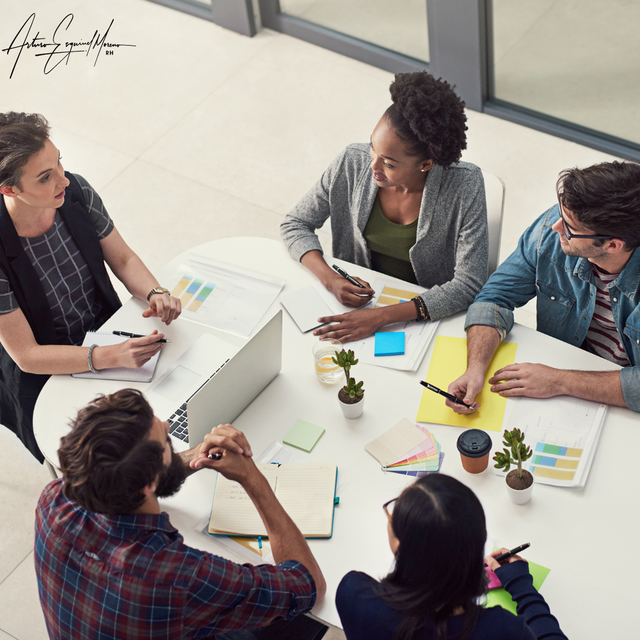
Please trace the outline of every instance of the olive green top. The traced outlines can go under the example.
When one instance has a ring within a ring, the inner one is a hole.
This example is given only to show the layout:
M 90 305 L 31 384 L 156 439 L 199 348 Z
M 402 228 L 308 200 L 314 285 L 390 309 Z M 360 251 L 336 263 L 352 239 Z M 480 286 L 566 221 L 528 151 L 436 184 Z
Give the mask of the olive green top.
M 366 242 L 371 254 L 372 268 L 377 271 L 416 284 L 417 280 L 409 258 L 409 251 L 416 243 L 416 236 L 418 219 L 407 225 L 403 225 L 395 223 L 386 218 L 381 208 L 378 197 L 376 197 L 371 213 L 363 233 Z

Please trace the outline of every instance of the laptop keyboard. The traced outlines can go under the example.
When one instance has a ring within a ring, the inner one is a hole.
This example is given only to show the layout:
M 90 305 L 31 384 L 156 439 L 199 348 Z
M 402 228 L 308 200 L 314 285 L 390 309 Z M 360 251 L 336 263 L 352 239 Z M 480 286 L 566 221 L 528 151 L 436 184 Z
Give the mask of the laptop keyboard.
M 170 428 L 169 433 L 174 436 L 186 442 L 190 441 L 189 440 L 187 409 L 187 404 L 209 381 L 228 363 L 230 359 L 227 359 L 206 381 L 190 396 L 188 400 L 181 405 L 167 420 L 169 422 Z
M 170 425 L 170 429 L 169 433 L 180 439 L 188 442 L 188 432 L 187 409 L 187 403 L 185 402 L 167 419 Z

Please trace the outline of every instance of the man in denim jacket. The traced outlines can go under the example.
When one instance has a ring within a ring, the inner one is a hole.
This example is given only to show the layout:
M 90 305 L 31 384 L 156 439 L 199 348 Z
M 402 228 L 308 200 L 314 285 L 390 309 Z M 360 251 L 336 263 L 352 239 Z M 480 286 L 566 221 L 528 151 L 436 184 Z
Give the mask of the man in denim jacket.
M 522 235 L 515 251 L 490 278 L 468 310 L 465 326 L 468 340 L 468 370 L 448 387 L 449 392 L 461 398 L 470 408 L 447 401 L 447 405 L 459 413 L 470 413 L 480 407 L 473 402 L 484 384 L 484 376 L 497 346 L 513 327 L 513 310 L 537 296 L 537 330 L 590 351 L 623 366 L 622 370 L 595 372 L 555 369 L 541 364 L 517 363 L 497 370 L 489 380 L 492 391 L 504 396 L 526 396 L 539 398 L 567 395 L 624 407 L 640 412 L 640 248 L 640 191 L 640 164 L 624 162 L 612 162 L 562 172 L 557 182 L 558 204 L 547 211 Z

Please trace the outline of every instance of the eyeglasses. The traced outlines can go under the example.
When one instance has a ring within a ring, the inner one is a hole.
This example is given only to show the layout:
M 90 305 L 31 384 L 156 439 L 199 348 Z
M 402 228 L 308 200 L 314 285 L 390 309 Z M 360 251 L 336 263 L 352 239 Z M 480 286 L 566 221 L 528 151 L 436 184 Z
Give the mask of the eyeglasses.
M 569 242 L 573 238 L 583 239 L 604 240 L 609 240 L 614 238 L 614 236 L 600 235 L 588 234 L 590 235 L 572 233 L 569 228 L 566 221 L 562 211 L 562 205 L 559 200 L 559 211 L 563 226 L 563 232 Z
M 392 499 L 385 503 L 382 507 L 389 521 L 391 523 L 394 504 L 395 502 L 398 498 L 397 497 Z

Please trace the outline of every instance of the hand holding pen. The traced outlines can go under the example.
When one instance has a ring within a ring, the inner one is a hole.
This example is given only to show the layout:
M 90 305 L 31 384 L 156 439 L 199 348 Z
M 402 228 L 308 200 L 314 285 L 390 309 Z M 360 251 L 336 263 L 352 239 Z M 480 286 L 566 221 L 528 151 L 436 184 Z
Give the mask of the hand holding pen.
M 335 296 L 338 301 L 348 306 L 355 307 L 360 307 L 368 303 L 375 293 L 368 283 L 360 279 L 357 279 L 347 273 L 345 270 L 334 264 L 331 268 L 341 277 L 336 277 L 332 279 L 327 287 Z
M 124 331 L 119 331 L 115 330 L 117 331 L 112 331 L 113 335 L 115 335 L 130 338 L 139 338 L 148 337 L 144 334 L 137 334 Z M 163 338 L 155 341 L 162 343 L 168 343 L 171 341 Z M 157 330 L 153 333 L 157 334 Z M 148 335 L 153 335 L 152 333 Z
M 505 564 L 518 561 L 526 561 L 517 554 L 530 546 L 530 543 L 524 543 L 524 544 L 510 550 L 504 547 L 496 551 L 485 557 L 485 563 L 490 569 L 494 571 L 502 565 L 500 564 Z
M 441 395 L 457 405 L 461 405 L 470 409 L 472 406 L 465 403 L 457 397 L 449 393 L 444 391 L 437 387 L 425 381 L 420 380 L 420 383 L 429 390 L 440 395 Z

